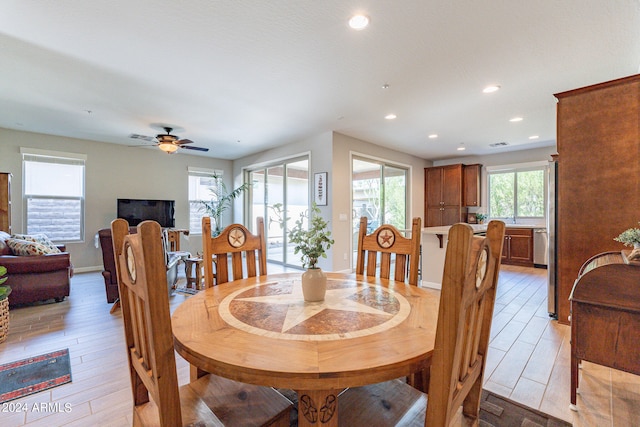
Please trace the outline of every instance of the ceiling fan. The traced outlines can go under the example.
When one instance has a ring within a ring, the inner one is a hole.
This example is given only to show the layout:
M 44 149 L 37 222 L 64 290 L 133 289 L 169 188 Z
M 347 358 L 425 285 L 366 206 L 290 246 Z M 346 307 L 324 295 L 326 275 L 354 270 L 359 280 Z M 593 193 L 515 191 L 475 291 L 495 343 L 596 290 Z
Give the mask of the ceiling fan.
M 170 127 L 163 127 L 167 134 L 160 134 L 156 135 L 156 139 L 158 142 L 157 146 L 163 151 L 167 152 L 169 154 L 175 153 L 179 148 L 189 149 L 194 150 L 206 152 L 210 150 L 207 148 L 185 145 L 193 143 L 193 141 L 186 139 L 179 139 L 179 137 L 171 134 L 172 128 Z
M 210 150 L 207 148 L 199 147 L 188 145 L 193 143 L 193 141 L 186 139 L 179 139 L 179 137 L 171 134 L 173 128 L 169 127 L 163 127 L 166 133 L 167 134 L 158 134 L 155 138 L 157 142 L 155 145 L 156 146 L 168 154 L 172 154 L 181 148 L 206 152 Z M 132 138 L 146 139 L 150 140 L 153 138 L 135 135 L 131 135 Z

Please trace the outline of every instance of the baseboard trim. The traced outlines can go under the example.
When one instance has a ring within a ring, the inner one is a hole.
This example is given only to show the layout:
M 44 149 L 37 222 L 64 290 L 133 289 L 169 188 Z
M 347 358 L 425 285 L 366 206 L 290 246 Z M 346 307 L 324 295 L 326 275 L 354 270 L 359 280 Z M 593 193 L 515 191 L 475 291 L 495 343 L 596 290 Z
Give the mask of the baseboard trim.
M 103 270 L 103 266 L 91 266 L 87 267 L 81 267 L 75 268 L 73 269 L 74 273 L 80 273 L 95 272 L 99 272 Z

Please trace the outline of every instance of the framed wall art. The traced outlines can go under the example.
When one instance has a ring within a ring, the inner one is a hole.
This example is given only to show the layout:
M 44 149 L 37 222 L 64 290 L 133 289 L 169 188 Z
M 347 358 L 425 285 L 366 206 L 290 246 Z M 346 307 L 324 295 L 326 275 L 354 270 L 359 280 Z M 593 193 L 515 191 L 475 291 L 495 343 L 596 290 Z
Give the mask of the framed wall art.
M 322 172 L 320 173 L 314 173 L 314 200 L 317 206 L 327 206 L 327 186 L 328 172 Z
M 472 224 L 476 224 L 478 223 L 476 215 L 476 213 L 468 213 L 467 216 L 467 223 Z

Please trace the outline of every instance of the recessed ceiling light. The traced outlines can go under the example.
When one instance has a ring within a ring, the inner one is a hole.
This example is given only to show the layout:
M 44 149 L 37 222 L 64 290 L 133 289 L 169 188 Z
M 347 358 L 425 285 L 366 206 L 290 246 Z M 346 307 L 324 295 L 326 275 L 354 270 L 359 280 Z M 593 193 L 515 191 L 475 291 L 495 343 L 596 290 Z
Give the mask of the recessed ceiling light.
M 499 85 L 491 85 L 489 86 L 488 86 L 483 89 L 483 93 L 492 93 L 497 91 L 501 88 L 500 87 Z
M 394 114 L 392 113 L 387 115 L 386 114 L 385 119 L 390 120 L 396 119 L 398 117 Z
M 462 151 L 466 150 L 466 148 L 462 142 L 459 147 L 458 146 L 457 151 Z
M 368 26 L 370 21 L 368 17 L 364 15 L 355 15 L 349 19 L 349 26 L 353 29 L 357 30 L 361 30 L 367 27 Z
M 509 120 L 511 122 L 519 122 L 523 120 L 523 118 L 521 117 L 514 117 Z
M 430 139 L 434 139 L 438 137 L 438 135 L 436 134 L 432 134 L 428 135 L 428 138 Z
M 528 138 L 531 140 L 537 139 L 540 137 L 537 135 L 533 135 Z

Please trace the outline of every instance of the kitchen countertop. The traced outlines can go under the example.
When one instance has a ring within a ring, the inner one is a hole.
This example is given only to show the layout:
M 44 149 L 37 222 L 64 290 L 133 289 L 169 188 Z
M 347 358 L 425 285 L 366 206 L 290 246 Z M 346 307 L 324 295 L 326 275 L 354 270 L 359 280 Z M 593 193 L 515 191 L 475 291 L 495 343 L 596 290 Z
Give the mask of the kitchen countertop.
M 451 226 L 448 225 L 446 226 L 428 227 L 422 228 L 422 234 L 447 234 Z M 529 228 L 533 229 L 546 228 L 546 225 L 526 224 L 510 223 L 506 223 L 505 226 L 507 228 Z M 478 233 L 483 232 L 487 230 L 487 223 L 483 224 L 468 224 L 473 228 L 474 232 Z

